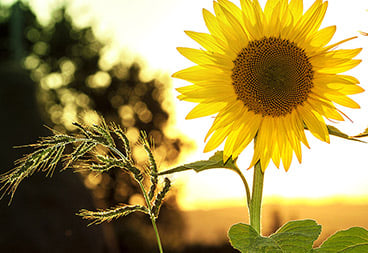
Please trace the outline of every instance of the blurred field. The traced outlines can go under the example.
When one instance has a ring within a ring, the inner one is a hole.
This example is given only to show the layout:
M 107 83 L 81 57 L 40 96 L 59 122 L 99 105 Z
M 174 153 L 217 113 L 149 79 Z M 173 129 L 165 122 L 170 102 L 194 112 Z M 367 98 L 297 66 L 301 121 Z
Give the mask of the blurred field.
M 322 225 L 322 233 L 314 245 L 319 245 L 329 236 L 339 230 L 343 230 L 353 226 L 359 226 L 368 228 L 368 204 L 345 204 L 337 203 L 321 205 L 303 204 L 265 204 L 263 210 L 263 220 L 262 235 L 268 235 L 272 233 L 283 224 L 290 220 L 305 219 L 312 219 L 316 220 L 318 224 Z M 184 211 L 183 216 L 187 230 L 185 238 L 188 244 L 220 245 L 227 241 L 227 231 L 231 225 L 242 222 L 248 224 L 248 215 L 246 210 L 242 207 L 236 207 L 234 208 L 228 208 L 205 210 Z

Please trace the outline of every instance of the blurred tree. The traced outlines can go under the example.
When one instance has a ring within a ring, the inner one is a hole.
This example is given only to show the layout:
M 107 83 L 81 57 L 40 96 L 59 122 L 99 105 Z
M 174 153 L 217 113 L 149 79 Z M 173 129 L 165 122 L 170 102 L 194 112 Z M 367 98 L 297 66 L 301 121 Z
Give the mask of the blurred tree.
M 11 206 L 4 200 L 0 202 L 0 243 L 2 252 L 65 252 L 65 250 L 87 250 L 91 252 L 101 252 L 105 249 L 101 228 L 89 229 L 74 214 L 79 208 L 88 207 L 93 208 L 93 203 L 89 193 L 83 186 L 80 179 L 70 171 L 61 176 L 55 176 L 52 181 L 45 179 L 44 175 L 36 175 L 30 180 L 24 181 Z M 17 3 L 11 7 L 0 7 L 0 78 L 1 82 L 0 95 L 0 113 L 2 120 L 0 127 L 0 137 L 1 141 L 0 152 L 0 167 L 2 173 L 13 166 L 13 162 L 29 150 L 25 149 L 16 149 L 12 147 L 35 142 L 38 137 L 46 134 L 46 129 L 42 127 L 44 123 L 39 114 L 36 98 L 36 86 L 22 66 L 21 61 L 31 49 L 31 44 L 25 40 L 23 33 L 25 24 L 34 25 L 36 20 L 31 11 L 23 9 L 21 4 Z
M 72 121 L 77 121 L 88 124 L 98 121 L 98 114 L 103 115 L 107 122 L 114 122 L 125 127 L 132 141 L 136 141 L 139 135 L 139 130 L 143 130 L 153 137 L 155 143 L 156 157 L 163 165 L 173 163 L 183 148 L 190 146 L 189 142 L 179 138 L 171 139 L 165 133 L 164 128 L 168 122 L 170 109 L 166 97 L 167 86 L 157 80 L 145 82 L 140 79 L 140 69 L 138 65 L 126 66 L 120 63 L 110 65 L 106 60 L 105 54 L 108 47 L 96 39 L 91 28 L 76 28 L 69 16 L 65 14 L 65 9 L 55 11 L 53 20 L 46 26 L 41 26 L 29 8 L 19 3 L 13 7 L 13 12 L 8 8 L 0 7 L 0 49 L 0 56 L 4 71 L 9 65 L 6 59 L 11 59 L 18 66 L 17 71 L 6 79 L 2 78 L 2 86 L 0 90 L 5 100 L 1 99 L 1 109 L 12 118 L 21 119 L 26 116 L 25 123 L 14 122 L 11 126 L 25 132 L 19 136 L 34 136 L 30 140 L 24 137 L 10 144 L 24 144 L 34 141 L 34 137 L 40 135 L 41 131 L 35 131 L 31 126 L 42 126 L 41 120 L 37 114 L 37 107 L 34 101 L 35 87 L 37 87 L 37 96 L 39 109 L 47 125 L 60 131 L 73 131 Z M 104 227 L 105 238 L 109 239 L 110 251 L 131 252 L 151 252 L 156 247 L 153 232 L 145 216 L 132 215 Z M 93 191 L 93 198 L 97 207 L 108 207 L 121 202 L 139 202 L 138 187 L 118 170 L 105 175 L 84 175 L 83 184 Z M 90 204 L 86 203 L 88 198 L 82 197 L 83 189 L 79 189 L 71 175 L 64 179 L 66 173 L 59 175 L 55 174 L 52 180 L 32 177 L 29 181 L 37 180 L 37 184 L 48 182 L 43 191 L 49 191 L 49 187 L 53 188 L 47 198 L 39 201 L 60 201 L 52 198 L 54 194 L 61 198 L 68 210 L 61 208 L 60 215 L 67 212 L 73 215 L 69 208 L 90 208 Z M 168 249 L 179 248 L 183 222 L 177 209 L 175 197 L 173 194 L 162 208 L 159 222 L 164 244 Z M 30 208 L 37 200 L 27 203 L 21 195 L 22 187 L 16 194 L 15 201 L 9 209 L 13 212 Z M 20 230 L 9 233 L 9 229 L 1 229 L 0 244 L 8 240 L 9 250 Z M 56 214 L 49 207 L 49 203 L 43 203 L 49 213 L 37 209 L 28 217 L 29 223 L 33 224 L 36 211 L 41 219 L 43 214 L 50 219 Z M 60 253 L 69 247 L 53 230 L 49 246 L 60 247 Z M 56 252 L 39 243 L 33 243 L 37 252 Z M 28 243 L 37 237 L 37 233 L 24 230 L 24 237 Z M 17 133 L 12 129 L 2 129 L 2 134 L 12 138 Z M 39 198 L 38 185 L 23 186 L 31 192 L 37 192 L 35 198 Z M 144 165 L 139 148 L 134 148 L 136 160 Z M 24 29 L 14 29 L 12 19 L 21 24 L 24 19 Z M 76 232 L 70 228 L 62 232 L 72 238 Z M 22 58 L 25 69 L 29 70 L 29 75 L 19 68 L 19 63 Z M 80 197 L 84 198 L 83 205 L 71 205 Z M 91 247 L 90 252 L 100 252 L 102 245 Z M 14 81 L 20 72 L 27 81 Z M 96 245 L 100 240 L 94 240 L 91 235 L 92 245 Z M 89 228 L 97 235 L 100 231 L 96 228 Z M 72 183 L 73 190 L 63 191 Z M 1 213 L 10 211 L 1 206 Z M 9 221 L 4 228 L 12 226 Z M 55 182 L 55 178 L 61 180 L 59 184 Z M 65 192 L 70 192 L 70 196 L 65 196 Z M 6 162 L 0 166 L 9 166 Z M 69 197 L 75 200 L 67 202 Z M 79 217 L 73 217 L 73 222 Z M 19 247 L 19 253 L 24 248 Z M 72 242 L 79 243 L 80 239 Z M 6 104 L 6 100 L 13 100 Z M 24 203 L 31 204 L 24 207 Z M 9 234 L 3 237 L 4 232 Z M 81 233 L 86 233 L 82 228 Z

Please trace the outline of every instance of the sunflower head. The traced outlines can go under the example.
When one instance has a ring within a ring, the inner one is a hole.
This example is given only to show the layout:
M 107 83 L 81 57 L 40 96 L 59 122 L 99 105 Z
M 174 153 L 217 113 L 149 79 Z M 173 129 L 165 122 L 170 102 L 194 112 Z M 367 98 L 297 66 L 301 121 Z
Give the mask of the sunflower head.
M 282 160 L 285 171 L 289 168 L 294 153 L 301 163 L 301 143 L 309 147 L 304 131 L 306 127 L 314 136 L 323 141 L 330 142 L 325 119 L 343 121 L 342 112 L 335 106 L 340 105 L 352 108 L 359 108 L 358 104 L 347 96 L 364 91 L 356 78 L 342 73 L 353 68 L 359 64 L 360 60 L 353 59 L 362 49 L 335 49 L 338 45 L 354 38 L 350 38 L 328 46 L 336 30 L 335 25 L 320 29 L 327 7 L 327 2 L 317 1 L 304 13 L 302 0 L 268 0 L 263 9 L 257 0 L 240 0 L 240 7 L 227 0 L 214 1 L 214 14 L 204 9 L 203 14 L 209 33 L 202 33 L 187 31 L 187 35 L 200 44 L 203 49 L 178 48 L 179 52 L 197 65 L 177 72 L 172 76 L 189 81 L 192 85 L 179 88 L 179 99 L 199 103 L 186 118 L 196 118 L 216 114 L 215 119 L 206 136 L 207 143 L 204 151 L 211 151 L 225 141 L 224 159 L 235 158 L 256 138 L 251 166 L 260 161 L 262 169 L 265 170 L 271 159 L 278 168 Z

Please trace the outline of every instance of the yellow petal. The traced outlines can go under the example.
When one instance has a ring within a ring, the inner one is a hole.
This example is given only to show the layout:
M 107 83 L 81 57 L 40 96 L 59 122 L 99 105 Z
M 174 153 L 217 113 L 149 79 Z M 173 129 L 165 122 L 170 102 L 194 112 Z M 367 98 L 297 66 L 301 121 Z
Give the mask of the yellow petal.
M 342 93 L 346 95 L 351 95 L 361 93 L 365 91 L 363 88 L 357 85 L 355 85 L 347 84 L 349 85 L 343 84 L 339 87 L 342 87 L 338 90 Z
M 226 46 L 225 42 L 225 38 L 221 31 L 221 29 L 218 23 L 216 18 L 212 13 L 205 9 L 203 9 L 203 15 L 205 23 L 210 33 L 214 36 L 218 38 L 217 42 L 222 41 L 221 46 Z
M 283 143 L 290 143 L 286 145 L 292 146 L 291 147 L 291 149 L 294 150 L 299 162 L 301 163 L 302 156 L 301 151 L 301 146 L 300 142 L 301 140 L 302 139 L 298 138 L 298 133 L 294 132 L 293 130 L 291 119 L 291 114 L 288 114 L 283 117 L 280 121 L 281 122 L 280 127 L 281 131 L 279 132 L 286 136 L 285 140 L 283 140 Z M 284 169 L 285 167 L 285 163 L 284 165 Z
M 230 50 L 235 58 L 241 50 L 247 44 L 248 40 L 244 34 L 244 31 L 242 31 L 242 27 L 233 15 L 223 7 L 216 2 L 214 2 L 214 8 L 217 20 L 222 33 L 227 41 L 227 43 L 232 46 L 227 49 Z
M 289 143 L 285 143 L 284 148 L 282 151 L 282 158 L 283 166 L 286 172 L 289 170 L 291 164 L 292 158 L 292 152 L 293 150 Z
M 230 133 L 232 128 L 232 124 L 225 126 L 222 128 L 216 130 L 213 134 L 209 140 L 206 144 L 205 149 L 204 147 L 204 152 L 208 152 L 213 150 L 219 146 L 225 139 Z
M 284 141 L 287 141 L 282 128 L 282 120 L 276 119 L 273 118 L 271 123 L 273 126 L 272 136 L 271 139 L 272 141 L 269 142 L 270 148 L 271 158 L 278 169 L 280 167 L 280 163 L 282 154 L 282 146 L 284 145 Z
M 308 101 L 315 110 L 320 114 L 329 119 L 337 120 L 340 121 L 344 121 L 344 119 L 333 104 L 326 99 L 322 99 L 320 95 L 319 96 L 315 96 L 312 94 L 311 94 Z
M 254 5 L 251 1 L 247 0 L 242 0 L 240 1 L 242 10 L 243 18 L 243 22 L 246 29 L 246 31 L 249 36 L 249 40 L 259 39 L 262 38 L 263 34 L 263 27 L 262 23 L 259 23 L 260 19 L 261 19 L 259 11 L 261 10 L 255 8 L 260 5 Z
M 332 38 L 336 31 L 336 26 L 329 26 L 318 31 L 312 36 L 311 37 L 310 45 L 313 47 L 317 47 L 318 48 L 323 47 L 328 43 L 330 42 Z
M 292 132 L 296 135 L 299 140 L 301 140 L 306 147 L 310 148 L 309 144 L 305 135 L 303 121 L 301 117 L 299 115 L 297 111 L 298 110 L 293 110 L 290 115 L 290 127 L 292 128 Z
M 263 33 L 264 29 L 264 14 L 260 5 L 259 1 L 257 0 L 253 0 L 252 5 L 254 11 L 255 27 L 260 33 Z
M 229 101 L 231 102 L 236 100 L 236 96 L 232 88 L 233 87 L 225 86 L 227 85 L 219 86 L 214 86 L 210 85 L 208 86 L 188 85 L 190 86 L 186 86 L 178 88 L 177 89 L 178 92 L 182 93 L 184 101 L 187 98 L 201 99 L 205 102 L 224 102 Z
M 258 132 L 255 147 L 255 149 L 254 154 L 258 153 L 257 156 L 259 156 L 262 170 L 266 169 L 270 161 L 271 157 L 271 151 L 269 146 L 269 142 L 274 140 L 272 138 L 272 132 L 273 134 L 274 127 L 272 123 L 272 117 L 264 117 L 262 123 Z
M 358 84 L 360 83 L 359 80 L 352 76 L 346 75 L 342 75 L 330 74 L 315 72 L 314 75 L 314 79 L 316 82 L 333 83 L 352 84 Z
M 196 32 L 192 31 L 185 31 L 185 32 L 188 36 L 194 40 L 202 46 L 207 50 L 209 51 L 222 52 L 223 50 L 214 37 L 209 34 L 205 33 Z
M 329 136 L 326 124 L 322 117 L 315 111 L 306 103 L 304 103 L 304 105 L 297 108 L 300 117 L 302 117 L 304 122 L 308 129 L 314 136 L 323 141 L 329 143 Z
M 322 1 L 317 0 L 312 6 L 303 16 L 300 20 L 300 22 L 295 28 L 295 32 L 291 35 L 291 39 L 294 41 L 299 42 L 301 43 L 307 39 L 309 35 L 315 32 L 320 26 L 324 17 L 327 7 L 327 1 L 322 4 L 317 4 Z
M 191 61 L 199 65 L 206 65 L 213 64 L 213 61 L 208 57 L 208 53 L 206 51 L 202 50 L 195 49 L 182 47 L 178 47 L 177 49 L 179 52 L 181 54 Z
M 359 104 L 358 104 L 353 100 L 345 95 L 342 94 L 340 95 L 325 94 L 327 95 L 324 95 L 332 101 L 336 103 L 346 107 L 353 108 L 357 109 L 360 108 Z
M 266 3 L 264 10 L 264 13 L 267 20 L 270 21 L 272 16 L 273 11 L 276 7 L 276 6 L 280 4 L 280 1 L 278 0 L 268 0 Z
M 218 0 L 219 4 L 224 7 L 230 12 L 232 13 L 237 20 L 241 20 L 242 18 L 242 13 L 240 9 L 233 3 L 227 0 Z
M 342 49 L 329 51 L 323 55 L 326 57 L 337 58 L 353 58 L 359 54 L 362 50 L 362 48 L 358 48 L 356 49 Z
M 333 66 L 334 69 L 336 66 L 343 65 L 351 61 L 354 57 L 360 53 L 362 49 L 358 48 L 359 49 L 350 49 L 338 50 L 330 51 L 317 55 L 310 57 L 310 61 L 313 66 L 319 68 L 324 68 Z
M 206 66 L 210 66 L 215 68 L 226 69 L 229 71 L 231 71 L 233 67 L 233 62 L 231 59 L 224 55 L 222 55 L 218 53 L 205 51 L 203 50 L 189 48 L 183 47 L 178 47 L 177 50 L 184 56 L 191 61 L 199 65 Z
M 237 49 L 238 54 L 239 53 L 243 47 L 244 49 L 248 43 L 248 37 L 242 25 L 236 17 L 230 12 L 226 9 L 227 8 L 222 7 L 222 10 L 226 18 L 230 24 L 234 33 L 233 32 L 233 36 L 237 41 L 239 45 L 239 49 Z
M 226 125 L 227 125 L 231 124 L 239 119 L 242 115 L 242 114 L 246 112 L 246 108 L 244 108 L 243 103 L 239 100 L 234 101 L 236 102 L 230 103 L 222 109 L 216 117 L 214 121 L 205 138 L 205 140 L 207 139 L 212 132 Z
M 312 66 L 318 68 L 318 71 L 322 73 L 332 74 L 341 73 L 349 70 L 355 67 L 361 63 L 361 60 L 357 60 L 353 59 L 354 60 L 337 59 L 339 60 L 330 61 L 333 67 L 325 65 L 322 61 L 320 61 L 317 63 L 321 66 Z
M 237 157 L 249 144 L 254 138 L 259 128 L 262 118 L 260 115 L 257 115 L 250 111 L 242 115 L 244 116 L 238 121 L 242 122 L 240 126 L 238 128 L 239 135 L 234 144 L 233 153 L 234 151 L 234 156 Z
M 338 42 L 331 45 L 327 47 L 325 47 L 323 51 L 325 51 L 325 52 L 335 48 L 339 45 L 354 39 L 358 37 L 356 36 L 352 37 L 351 37 Z
M 280 22 L 281 2 L 277 1 L 269 1 L 266 3 L 277 3 L 276 6 L 273 7 L 269 6 L 269 8 L 266 4 L 266 6 L 268 10 L 267 12 L 271 12 L 271 14 L 265 13 L 265 15 L 269 20 L 268 19 L 268 24 L 265 28 L 265 32 L 264 30 L 266 36 L 277 36 L 280 32 L 281 20 Z
M 207 66 L 206 67 L 202 66 L 193 66 L 179 71 L 173 74 L 172 77 L 186 80 L 190 82 L 196 82 L 211 81 L 215 80 L 218 81 L 222 81 L 225 83 L 231 83 L 231 74 L 224 73 L 224 70 L 222 71 L 216 68 L 211 68 Z
M 295 21 L 298 21 L 301 17 L 303 14 L 303 0 L 291 0 L 289 6 L 289 7 L 291 11 Z
M 227 104 L 228 103 L 218 102 L 216 103 L 201 103 L 199 104 L 190 111 L 186 117 L 186 119 L 191 119 L 208 116 L 217 113 L 224 108 Z

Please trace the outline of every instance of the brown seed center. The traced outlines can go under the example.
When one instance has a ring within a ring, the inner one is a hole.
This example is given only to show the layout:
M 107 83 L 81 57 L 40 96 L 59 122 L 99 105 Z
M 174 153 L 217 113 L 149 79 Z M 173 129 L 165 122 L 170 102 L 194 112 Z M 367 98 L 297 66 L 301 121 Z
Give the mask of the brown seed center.
M 289 113 L 299 105 L 306 101 L 313 85 L 313 73 L 312 66 L 305 52 L 294 43 L 284 39 L 272 37 L 250 42 L 247 47 L 242 50 L 234 61 L 234 67 L 232 70 L 232 83 L 239 100 L 243 101 L 244 105 L 257 114 L 262 114 L 262 116 L 271 116 L 276 117 L 285 115 Z

